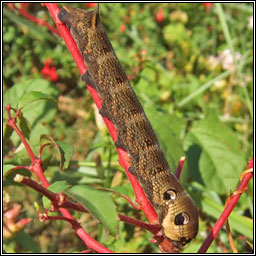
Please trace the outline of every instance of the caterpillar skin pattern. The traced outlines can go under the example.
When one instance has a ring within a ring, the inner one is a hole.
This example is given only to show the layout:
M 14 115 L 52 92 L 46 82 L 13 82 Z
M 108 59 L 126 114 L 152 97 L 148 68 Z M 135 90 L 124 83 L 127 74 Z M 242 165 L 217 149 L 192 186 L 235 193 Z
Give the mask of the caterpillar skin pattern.
M 86 72 L 82 76 L 82 80 L 86 82 L 96 90 L 102 101 L 102 107 L 99 112 L 103 116 L 109 119 L 114 125 L 117 131 L 118 138 L 115 142 L 116 146 L 125 150 L 129 154 L 131 166 L 129 170 L 140 182 L 146 195 L 158 213 L 159 219 L 164 235 L 172 241 L 177 247 L 187 243 L 196 236 L 198 229 L 198 214 L 197 209 L 191 198 L 184 189 L 176 177 L 172 174 L 169 166 L 150 123 L 146 116 L 140 103 L 134 92 L 109 40 L 104 28 L 99 18 L 99 8 L 93 11 L 88 12 L 77 8 L 63 7 L 58 16 L 61 21 L 64 22 L 69 29 L 82 55 L 87 68 Z

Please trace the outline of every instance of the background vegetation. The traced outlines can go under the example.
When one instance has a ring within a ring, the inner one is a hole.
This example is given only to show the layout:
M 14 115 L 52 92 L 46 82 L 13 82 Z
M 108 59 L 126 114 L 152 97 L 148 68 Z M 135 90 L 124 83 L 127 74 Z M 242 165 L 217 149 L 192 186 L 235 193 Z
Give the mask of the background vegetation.
M 104 3 L 100 5 L 101 19 L 117 54 L 153 126 L 172 169 L 175 171 L 179 158 L 184 155 L 188 158 L 180 178 L 200 209 L 200 224 L 198 236 L 185 248 L 183 252 L 196 252 L 209 232 L 209 227 L 215 223 L 223 209 L 225 201 L 231 189 L 235 190 L 242 172 L 253 153 L 253 30 L 252 25 L 253 5 L 248 3 L 207 4 L 191 3 Z M 63 172 L 59 172 L 59 157 L 57 151 L 52 148 L 47 149 L 43 155 L 46 176 L 50 182 L 65 180 L 71 185 L 84 184 L 116 189 L 134 200 L 133 192 L 131 186 L 118 162 L 116 150 L 107 131 L 95 110 L 91 96 L 80 78 L 77 68 L 62 39 L 48 29 L 22 16 L 9 5 L 5 4 L 3 12 L 3 77 L 4 105 L 9 104 L 16 108 L 30 91 L 39 91 L 50 97 L 27 105 L 22 110 L 24 118 L 28 120 L 28 127 L 23 128 L 33 149 L 38 152 L 41 134 L 47 134 L 60 141 L 73 146 L 74 152 L 69 166 Z M 12 174 L 7 176 L 4 182 L 4 210 L 6 211 L 18 205 L 22 206 L 18 219 L 31 218 L 30 223 L 7 236 L 4 241 L 4 250 L 9 253 L 40 252 L 71 252 L 84 250 L 84 245 L 64 221 L 39 222 L 33 204 L 34 200 L 41 204 L 41 195 L 28 188 L 14 183 Z M 106 232 L 96 220 L 88 214 L 82 214 L 76 217 L 90 235 L 109 248 L 117 252 L 158 252 L 159 248 L 150 242 L 151 234 L 120 222 L 118 232 L 118 238 Z M 252 199 L 253 191 L 251 182 L 247 192 L 242 195 L 230 218 L 231 230 L 240 253 L 250 252 L 253 233 L 252 217 L 253 213 Z M 30 163 L 29 158 L 19 139 L 13 132 L 11 136 L 4 125 L 4 165 L 25 165 Z M 32 15 L 55 26 L 47 10 L 38 3 L 21 7 Z M 118 212 L 144 220 L 143 214 L 132 209 L 123 198 L 113 195 L 114 201 Z M 229 252 L 228 239 L 224 227 L 207 252 Z M 79 4 L 73 3 L 72 7 L 89 8 L 91 4 Z M 57 106 L 50 98 L 58 100 Z M 4 123 L 7 116 L 4 110 Z

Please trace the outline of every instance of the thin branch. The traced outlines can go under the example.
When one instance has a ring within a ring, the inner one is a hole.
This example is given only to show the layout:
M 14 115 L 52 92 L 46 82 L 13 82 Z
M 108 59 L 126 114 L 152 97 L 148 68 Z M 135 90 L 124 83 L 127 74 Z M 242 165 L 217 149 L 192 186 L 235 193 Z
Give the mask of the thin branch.
M 67 208 L 83 212 L 89 212 L 85 207 L 76 203 L 71 202 L 67 200 L 66 199 L 62 200 L 61 199 L 60 193 L 55 193 L 45 188 L 38 183 L 28 177 L 23 176 L 19 174 L 17 174 L 14 179 L 14 181 L 25 185 L 30 187 L 36 191 L 47 197 L 53 204 L 53 205 L 64 208 Z M 136 219 L 131 217 L 120 214 L 118 214 L 120 220 L 132 225 L 140 227 L 153 233 L 154 234 L 158 233 L 161 229 L 161 226 L 158 224 L 149 224 Z M 69 218 L 67 219 L 64 217 L 59 218 L 59 219 L 70 220 Z M 45 215 L 41 216 L 45 218 Z M 73 225 L 73 219 L 72 221 L 71 225 L 72 223 Z
M 119 193 L 119 195 L 128 201 L 132 207 L 133 208 L 136 210 L 141 210 L 141 206 L 139 205 L 135 205 L 130 198 L 124 195 Z
M 186 157 L 184 156 L 180 158 L 177 169 L 176 168 L 176 173 L 175 174 L 178 179 L 179 179 L 184 165 L 185 160 L 186 162 Z
M 90 249 L 85 250 L 79 252 L 81 253 L 86 254 L 88 253 L 90 253 L 94 252 Z
M 47 143 L 43 145 L 40 147 L 40 148 L 38 156 L 39 159 L 42 159 L 42 153 L 45 147 L 51 145 L 51 143 Z
M 25 10 L 20 8 L 16 8 L 15 6 L 15 8 L 20 14 L 21 15 L 30 20 L 36 24 L 41 25 L 39 26 L 43 26 L 50 30 L 52 32 L 59 36 L 60 36 L 60 34 L 58 30 L 54 27 L 53 27 L 50 25 L 44 20 L 38 19 L 30 14 Z
M 20 138 L 26 149 L 29 155 L 32 162 L 34 162 L 36 161 L 36 157 L 30 147 L 25 138 L 25 137 L 21 131 L 18 127 L 16 123 L 17 117 L 20 112 L 19 112 L 20 110 L 17 111 L 14 118 L 12 117 L 10 112 L 11 110 L 12 109 L 10 104 L 8 104 L 5 108 L 7 112 L 8 116 L 8 123 L 7 121 L 8 126 L 12 128 L 17 134 Z
M 44 174 L 42 166 L 43 165 L 43 161 L 39 159 L 35 159 L 37 160 L 35 162 L 31 164 L 30 169 L 31 171 L 35 172 L 38 177 L 42 183 L 44 187 L 48 188 L 49 184 L 50 185 Z
M 41 194 L 47 197 L 55 206 L 64 208 L 69 209 L 76 210 L 82 212 L 90 212 L 85 207 L 77 203 L 66 200 L 66 197 L 61 195 L 63 193 L 55 193 L 45 188 L 35 181 L 31 179 L 28 177 L 23 176 L 19 174 L 18 174 L 14 177 L 14 181 L 25 185 L 30 187 Z
M 19 111 L 17 111 L 15 116 L 16 117 L 12 118 L 10 113 L 11 109 L 12 109 L 10 105 L 8 105 L 4 108 L 6 108 L 8 115 L 9 119 L 8 120 L 8 125 L 17 133 L 25 147 L 31 159 L 32 163 L 29 168 L 30 171 L 34 171 L 35 172 L 45 188 L 46 188 L 50 185 L 44 174 L 42 167 L 42 165 L 43 161 L 39 159 L 36 158 L 30 146 L 26 140 L 24 136 L 16 124 L 16 121 Z M 82 227 L 76 229 L 76 233 L 84 242 L 87 246 L 88 247 L 100 253 L 113 253 L 112 251 L 106 248 L 90 236 Z M 75 219 L 67 209 L 60 207 L 58 207 L 58 208 L 65 218 L 68 218 L 74 220 L 72 221 L 76 221 Z M 20 176 L 16 177 L 16 182 L 22 182 L 24 177 Z
M 161 226 L 158 224 L 150 224 L 146 223 L 134 218 L 120 214 L 118 214 L 120 220 L 132 225 L 136 226 L 149 231 L 154 234 L 156 234 L 161 230 Z
M 223 212 L 215 224 L 213 228 L 199 250 L 198 253 L 205 253 L 209 247 L 210 245 L 217 235 L 219 231 L 225 222 L 235 206 L 239 199 L 242 193 L 241 192 L 245 191 L 247 186 L 247 185 L 252 177 L 253 176 L 252 169 L 251 170 L 251 171 L 246 173 L 243 177 L 243 178 L 238 187 L 237 188 L 236 192 L 234 192 L 234 194 L 229 200 Z M 252 168 L 250 164 L 251 164 L 249 161 L 248 165 L 249 169 Z
M 39 218 L 41 222 L 48 220 L 61 220 L 66 221 L 71 225 L 74 230 L 78 230 L 77 229 L 81 228 L 81 226 L 76 220 L 72 219 L 62 216 L 50 216 L 44 213 L 38 213 Z
M 75 226 L 75 230 L 77 234 L 84 242 L 88 247 L 98 252 L 103 253 L 112 253 L 112 251 L 106 248 L 99 243 L 87 234 L 84 229 L 80 226 Z M 29 178 L 25 177 L 21 175 L 16 175 L 15 177 L 15 181 L 24 184 L 33 188 L 46 196 L 51 200 L 51 199 L 58 202 L 60 199 L 58 198 L 58 194 L 56 194 L 44 188 L 39 184 Z M 70 202 L 63 202 L 63 206 L 58 208 L 64 216 L 63 219 L 68 220 L 72 227 L 73 229 L 74 227 L 74 223 L 77 223 L 76 219 L 72 216 L 68 210 L 64 208 L 63 207 L 68 207 L 75 208 L 84 212 L 86 211 L 86 209 L 82 207 L 80 207 L 74 203 Z

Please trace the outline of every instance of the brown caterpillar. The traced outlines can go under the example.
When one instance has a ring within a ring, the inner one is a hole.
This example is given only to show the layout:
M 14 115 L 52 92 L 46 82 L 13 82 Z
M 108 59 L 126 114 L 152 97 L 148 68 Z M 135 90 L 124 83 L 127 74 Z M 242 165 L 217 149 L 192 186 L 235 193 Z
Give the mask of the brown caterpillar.
M 176 177 L 171 173 L 170 168 L 160 148 L 158 140 L 144 112 L 142 107 L 133 90 L 108 38 L 104 28 L 99 19 L 99 7 L 97 10 L 88 12 L 77 8 L 63 7 L 58 16 L 60 20 L 66 24 L 76 42 L 85 62 L 87 69 L 84 75 L 82 75 L 82 80 L 85 81 L 96 90 L 102 100 L 102 107 L 99 112 L 103 116 L 109 119 L 116 127 L 118 134 L 118 140 L 114 142 L 116 146 L 125 150 L 129 154 L 131 161 L 131 166 L 129 170 L 138 179 L 144 190 L 148 198 L 157 211 L 164 235 L 172 241 L 177 246 L 183 245 L 187 243 L 196 236 L 198 229 L 198 213 L 195 205 Z

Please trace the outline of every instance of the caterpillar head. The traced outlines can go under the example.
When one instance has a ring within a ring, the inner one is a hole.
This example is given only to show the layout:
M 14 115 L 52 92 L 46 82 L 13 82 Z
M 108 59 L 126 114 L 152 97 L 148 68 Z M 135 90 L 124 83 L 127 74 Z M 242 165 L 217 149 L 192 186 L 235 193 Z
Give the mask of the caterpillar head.
M 92 11 L 86 11 L 82 9 L 65 6 L 61 9 L 58 15 L 58 18 L 68 26 L 69 28 L 72 27 L 75 29 L 75 27 L 79 27 L 79 29 L 90 28 L 94 28 L 98 25 L 99 21 L 99 4 L 96 9 Z M 79 33 L 82 31 L 76 31 Z
M 64 6 L 59 12 L 58 17 L 61 21 L 65 23 L 68 28 L 78 47 L 88 67 L 90 63 L 94 63 L 101 49 L 98 49 L 97 46 L 102 45 L 97 41 L 103 40 L 102 36 L 102 29 L 103 31 L 102 25 L 100 21 L 99 14 L 99 7 L 92 11 L 86 11 L 81 9 Z
M 161 217 L 161 223 L 163 231 L 166 237 L 170 239 L 176 246 L 184 245 L 189 242 L 196 236 L 198 229 L 198 212 L 196 207 L 189 195 L 183 190 L 179 192 L 173 189 L 168 189 L 163 196 L 165 201 L 166 206 L 164 211 Z

